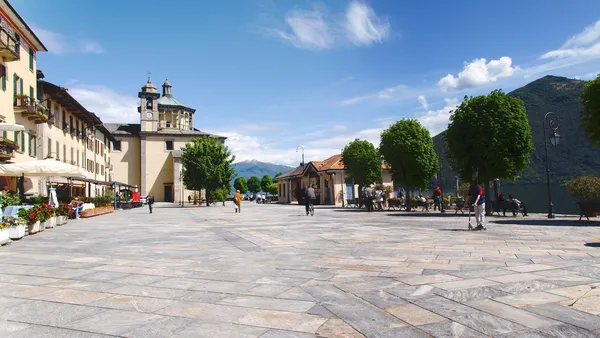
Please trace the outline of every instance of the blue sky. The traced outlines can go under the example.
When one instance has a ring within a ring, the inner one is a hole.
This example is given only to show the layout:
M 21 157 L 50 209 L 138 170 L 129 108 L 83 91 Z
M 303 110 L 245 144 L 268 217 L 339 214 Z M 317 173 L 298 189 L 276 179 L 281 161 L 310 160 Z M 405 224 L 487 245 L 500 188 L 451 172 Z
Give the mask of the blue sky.
M 582 0 L 575 4 L 560 0 L 487 2 L 481 1 L 415 1 L 405 2 L 389 0 L 355 1 L 340 0 L 322 1 L 253 0 L 241 1 L 180 1 L 177 5 L 159 0 L 89 2 L 76 0 L 47 1 L 43 0 L 11 0 L 12 4 L 50 50 L 38 56 L 38 67 L 44 71 L 47 80 L 67 87 L 88 109 L 97 113 L 106 122 L 137 122 L 136 97 L 149 72 L 155 85 L 160 86 L 168 77 L 176 98 L 196 109 L 195 126 L 200 129 L 229 136 L 227 143 L 239 160 L 255 159 L 293 165 L 301 161 L 295 147 L 304 144 L 307 160 L 321 159 L 340 152 L 346 143 L 358 137 L 378 144 L 379 135 L 386 126 L 403 117 L 418 118 L 434 135 L 446 128 L 450 110 L 466 95 L 483 94 L 497 88 L 510 91 L 547 74 L 590 79 L 600 71 L 600 1 Z

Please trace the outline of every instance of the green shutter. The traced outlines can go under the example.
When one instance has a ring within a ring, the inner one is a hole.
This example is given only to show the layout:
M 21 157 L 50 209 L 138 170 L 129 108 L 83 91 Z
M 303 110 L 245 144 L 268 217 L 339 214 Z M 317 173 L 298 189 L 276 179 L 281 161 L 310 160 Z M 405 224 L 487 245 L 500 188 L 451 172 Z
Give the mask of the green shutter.
M 23 86 L 24 88 L 23 79 L 19 79 L 20 91 L 20 92 L 18 93 L 23 94 L 24 91 Z
M 7 71 L 6 66 L 2 65 L 1 64 L 2 80 L 2 90 L 5 91 L 6 91 L 6 76 Z
M 18 92 L 17 89 L 18 81 L 18 77 L 16 73 L 14 73 L 13 76 L 13 93 L 16 100 L 16 96 Z
M 29 98 L 30 96 L 31 100 L 33 100 L 35 96 L 34 95 L 34 89 L 31 85 L 29 88 L 29 94 L 30 92 Z
M 38 137 L 34 136 L 33 145 L 34 143 L 34 157 L 37 158 L 37 138 Z
M 3 131 L 3 138 L 5 138 L 6 140 L 7 136 L 7 132 L 5 131 Z
M 29 69 L 33 71 L 34 65 L 34 52 L 32 48 L 30 46 L 29 51 Z
M 25 140 L 25 132 L 21 132 L 21 140 L 22 152 L 25 153 L 25 147 L 26 149 Z

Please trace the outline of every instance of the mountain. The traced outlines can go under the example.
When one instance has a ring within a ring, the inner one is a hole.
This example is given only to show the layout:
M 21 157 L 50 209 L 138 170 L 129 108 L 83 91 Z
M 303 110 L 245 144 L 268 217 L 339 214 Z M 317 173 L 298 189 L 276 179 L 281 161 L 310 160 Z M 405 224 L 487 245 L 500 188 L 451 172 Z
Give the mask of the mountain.
M 292 169 L 292 167 L 270 163 L 262 162 L 256 160 L 246 161 L 231 164 L 236 171 L 237 175 L 236 177 L 243 177 L 247 179 L 253 176 L 256 176 L 260 179 L 266 174 L 270 175 L 273 178 L 278 172 L 284 173 Z
M 558 131 L 560 135 L 559 146 L 553 147 L 548 143 L 548 155 L 551 173 L 551 180 L 556 184 L 561 184 L 572 178 L 584 175 L 593 175 L 600 176 L 600 147 L 591 147 L 585 135 L 580 127 L 580 112 L 584 109 L 579 97 L 583 89 L 584 81 L 577 80 L 554 76 L 545 76 L 509 93 L 511 95 L 524 101 L 532 133 L 535 150 L 532 154 L 530 165 L 522 171 L 518 180 L 511 182 L 503 182 L 503 185 L 531 185 L 545 183 L 545 165 L 543 119 L 546 112 L 553 112 L 558 116 L 560 125 Z M 451 171 L 445 157 L 444 132 L 434 137 L 434 146 L 442 164 L 442 184 L 447 187 L 456 187 L 455 174 Z M 545 198 L 545 192 L 541 191 L 541 199 Z M 549 133 L 547 128 L 545 137 L 549 137 Z

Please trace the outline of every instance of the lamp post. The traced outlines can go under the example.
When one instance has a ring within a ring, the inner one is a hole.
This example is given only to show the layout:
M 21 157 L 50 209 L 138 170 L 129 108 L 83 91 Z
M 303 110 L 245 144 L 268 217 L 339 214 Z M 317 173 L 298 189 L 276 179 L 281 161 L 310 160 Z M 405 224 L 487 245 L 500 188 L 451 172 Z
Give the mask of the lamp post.
M 557 146 L 559 142 L 560 136 L 557 132 L 559 126 L 559 121 L 557 115 L 551 112 L 549 112 L 544 116 L 543 123 L 545 155 L 546 172 L 547 180 L 548 207 L 548 218 L 555 218 L 553 211 L 553 205 L 551 195 L 550 176 L 550 172 L 548 160 L 548 149 L 547 144 L 549 139 L 552 146 L 555 147 Z M 548 139 L 546 132 L 546 126 L 552 130 L 552 133 Z
M 305 161 L 304 163 L 304 146 L 301 145 L 296 148 L 296 152 L 298 152 L 298 148 L 299 150 L 301 147 L 302 151 L 302 160 L 301 165 L 304 165 Z
M 180 173 L 180 178 L 179 176 L 180 184 L 180 188 L 181 192 L 180 197 L 181 207 L 184 207 L 184 192 L 182 180 L 183 180 L 183 171 L 181 168 Z

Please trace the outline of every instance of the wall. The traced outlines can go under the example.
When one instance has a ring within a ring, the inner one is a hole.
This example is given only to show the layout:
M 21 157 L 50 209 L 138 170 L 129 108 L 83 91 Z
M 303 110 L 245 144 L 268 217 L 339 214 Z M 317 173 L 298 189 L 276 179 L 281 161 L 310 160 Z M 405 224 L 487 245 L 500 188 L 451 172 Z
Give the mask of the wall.
M 132 136 L 130 137 L 115 136 L 115 139 L 121 141 L 121 151 L 116 151 L 113 149 L 110 153 L 110 162 L 113 166 L 113 170 L 111 172 L 112 180 L 117 182 L 140 186 L 141 184 L 141 166 L 140 168 L 141 160 L 140 138 Z

